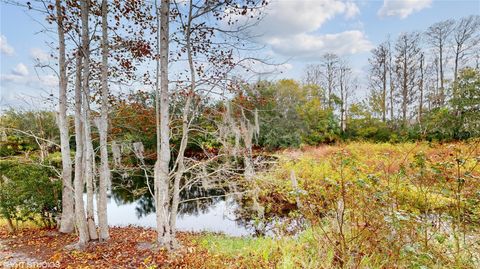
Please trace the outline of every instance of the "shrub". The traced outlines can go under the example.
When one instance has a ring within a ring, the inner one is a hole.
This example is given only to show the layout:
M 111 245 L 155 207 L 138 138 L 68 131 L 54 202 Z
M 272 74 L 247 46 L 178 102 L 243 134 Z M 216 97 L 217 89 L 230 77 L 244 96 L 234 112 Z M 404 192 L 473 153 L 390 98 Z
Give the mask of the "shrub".
M 0 215 L 7 219 L 21 221 L 31 220 L 40 226 L 52 227 L 56 224 L 55 217 L 61 207 L 61 181 L 56 178 L 52 169 L 37 164 L 23 163 L 16 161 L 0 161 Z

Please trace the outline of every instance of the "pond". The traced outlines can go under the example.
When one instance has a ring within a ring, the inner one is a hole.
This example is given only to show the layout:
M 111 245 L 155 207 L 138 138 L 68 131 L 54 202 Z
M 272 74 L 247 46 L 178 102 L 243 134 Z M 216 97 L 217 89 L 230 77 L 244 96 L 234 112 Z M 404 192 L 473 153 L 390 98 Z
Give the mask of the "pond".
M 177 229 L 180 231 L 186 231 L 201 232 L 206 231 L 210 232 L 221 233 L 232 236 L 244 236 L 254 234 L 254 229 L 248 226 L 248 222 L 244 221 L 238 217 L 238 212 L 241 208 L 239 204 L 233 195 L 228 195 L 227 191 L 223 189 L 211 189 L 207 190 L 203 189 L 199 186 L 195 185 L 185 189 L 181 193 L 181 197 L 183 201 L 179 206 L 179 213 L 177 217 Z M 112 190 L 109 195 L 107 204 L 108 218 L 108 222 L 110 226 L 126 226 L 131 225 L 156 228 L 155 210 L 152 196 L 148 190 L 143 177 L 132 177 L 124 179 L 114 178 Z
M 193 231 L 198 232 L 205 231 L 222 233 L 233 236 L 241 236 L 253 234 L 251 230 L 240 222 L 235 215 L 238 205 L 233 198 L 228 197 L 224 199 L 217 199 L 202 210 L 190 212 L 181 211 L 177 218 L 177 227 L 179 231 Z M 108 221 L 110 226 L 121 226 L 132 225 L 156 228 L 155 212 L 139 215 L 138 208 L 142 206 L 142 201 L 138 200 L 124 203 L 114 198 L 110 198 L 107 206 L 108 214 Z

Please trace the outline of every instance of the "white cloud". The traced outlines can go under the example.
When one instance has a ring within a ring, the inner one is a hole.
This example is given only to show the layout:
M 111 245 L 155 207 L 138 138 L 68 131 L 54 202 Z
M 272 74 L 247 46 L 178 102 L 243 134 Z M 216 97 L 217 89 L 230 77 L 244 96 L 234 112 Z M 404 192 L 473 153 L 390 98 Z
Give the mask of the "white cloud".
M 16 67 L 12 70 L 12 74 L 15 75 L 23 77 L 28 76 L 29 72 L 28 68 L 25 64 L 21 63 L 20 63 L 15 66 Z
M 407 17 L 411 14 L 419 11 L 426 8 L 430 7 L 432 3 L 432 0 L 384 0 L 383 6 L 378 10 L 378 15 L 382 17 L 390 16 L 394 16 L 399 17 L 403 19 Z
M 42 85 L 46 87 L 53 88 L 57 87 L 59 82 L 58 81 L 58 77 L 50 74 L 51 75 L 46 75 L 38 77 L 39 82 L 40 81 Z
M 320 34 L 319 31 L 326 22 L 340 16 L 346 20 L 350 20 L 354 18 L 360 13 L 360 9 L 354 1 L 348 0 L 312 0 L 294 1 L 276 0 L 269 3 L 264 11 L 265 15 L 259 23 L 253 30 L 259 42 L 269 45 L 270 48 L 275 54 L 290 57 L 315 60 L 327 52 L 336 53 L 340 55 L 353 54 L 370 50 L 372 46 L 362 31 L 352 29 L 344 32 L 327 34 Z
M 45 88 L 54 88 L 58 86 L 58 79 L 56 75 L 50 74 L 30 74 L 27 66 L 23 63 L 19 63 L 13 68 L 9 74 L 0 74 L 0 82 L 3 87 L 8 91 L 8 89 L 12 89 L 17 87 L 21 88 L 30 87 L 34 89 Z
M 51 55 L 50 55 L 41 49 L 37 48 L 32 48 L 30 51 L 30 56 L 35 60 L 40 62 L 41 63 L 48 63 L 51 59 Z
M 11 56 L 14 54 L 14 48 L 10 45 L 8 44 L 7 39 L 4 35 L 0 35 L 0 51 L 1 53 L 6 55 Z
M 284 36 L 315 31 L 319 28 L 326 22 L 337 16 L 342 14 L 349 19 L 354 17 L 360 13 L 358 6 L 353 1 L 334 0 L 320 0 L 298 1 L 288 1 L 278 0 L 270 2 L 265 11 L 266 15 L 255 29 L 259 33 L 263 35 L 267 38 L 271 36 Z
M 360 11 L 358 7 L 355 3 L 351 2 L 347 2 L 346 5 L 345 14 L 346 18 L 353 18 L 357 16 L 360 12 Z
M 22 107 L 26 105 L 34 104 L 36 108 L 43 105 L 42 102 L 45 102 L 51 93 L 55 93 L 58 85 L 58 80 L 56 76 L 47 74 L 43 75 L 38 75 L 34 74 L 23 76 L 12 73 L 10 74 L 0 74 L 0 83 L 1 87 L 0 96 L 0 106 L 5 107 L 9 106 Z
M 362 31 L 352 30 L 334 34 L 319 35 L 299 34 L 292 37 L 277 37 L 270 40 L 270 44 L 275 52 L 286 56 L 297 57 L 305 59 L 313 59 L 321 57 L 324 53 L 335 53 L 339 55 L 343 55 L 354 54 L 364 52 L 371 50 L 372 46 L 371 42 L 366 38 Z

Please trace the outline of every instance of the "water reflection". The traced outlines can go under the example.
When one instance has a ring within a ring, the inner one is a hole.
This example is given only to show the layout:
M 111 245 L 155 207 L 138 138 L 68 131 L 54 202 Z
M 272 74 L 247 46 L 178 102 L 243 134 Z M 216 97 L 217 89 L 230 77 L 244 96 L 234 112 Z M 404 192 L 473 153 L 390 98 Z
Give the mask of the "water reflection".
M 246 222 L 238 220 L 236 212 L 240 209 L 237 199 L 229 194 L 229 188 L 218 188 L 208 189 L 202 188 L 201 184 L 195 184 L 183 189 L 180 194 L 182 202 L 179 206 L 179 213 L 177 219 L 177 226 L 179 231 L 194 231 L 198 232 L 202 231 L 219 232 L 234 236 L 253 235 L 252 229 L 248 227 Z M 112 192 L 107 206 L 109 225 L 118 226 L 134 225 L 146 227 L 156 227 L 154 203 L 144 177 L 140 176 L 135 176 L 124 178 L 119 176 L 115 176 L 112 183 Z M 151 187 L 154 182 L 150 182 Z

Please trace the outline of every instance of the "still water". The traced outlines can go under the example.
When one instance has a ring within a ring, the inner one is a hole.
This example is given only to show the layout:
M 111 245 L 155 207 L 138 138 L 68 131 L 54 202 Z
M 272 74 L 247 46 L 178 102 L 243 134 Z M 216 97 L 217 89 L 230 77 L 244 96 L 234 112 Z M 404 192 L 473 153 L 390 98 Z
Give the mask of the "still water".
M 210 232 L 221 233 L 232 236 L 239 236 L 252 235 L 254 232 L 252 228 L 247 226 L 247 222 L 243 221 L 236 216 L 241 209 L 234 196 L 226 195 L 229 190 L 219 189 L 212 189 L 206 190 L 197 185 L 184 189 L 180 194 L 182 201 L 188 201 L 179 204 L 179 213 L 177 217 L 177 229 L 180 231 L 190 231 L 199 232 L 206 231 Z M 117 177 L 114 180 L 108 199 L 107 209 L 108 213 L 108 222 L 110 226 L 126 226 L 130 225 L 156 228 L 154 201 L 148 189 L 143 177 L 132 177 L 125 179 L 121 179 Z M 84 198 L 86 201 L 86 194 Z
M 181 231 L 193 231 L 198 232 L 205 231 L 222 233 L 233 236 L 242 236 L 252 234 L 252 231 L 243 225 L 237 220 L 235 215 L 238 205 L 233 198 L 227 198 L 225 199 L 217 199 L 202 210 L 191 212 L 181 212 L 177 218 L 177 228 Z M 155 227 L 156 223 L 155 218 L 155 212 L 150 212 L 146 214 L 138 215 L 138 208 L 142 206 L 141 201 L 137 200 L 129 203 L 123 203 L 113 198 L 110 198 L 107 205 L 109 226 L 120 226 L 133 225 L 145 227 Z

